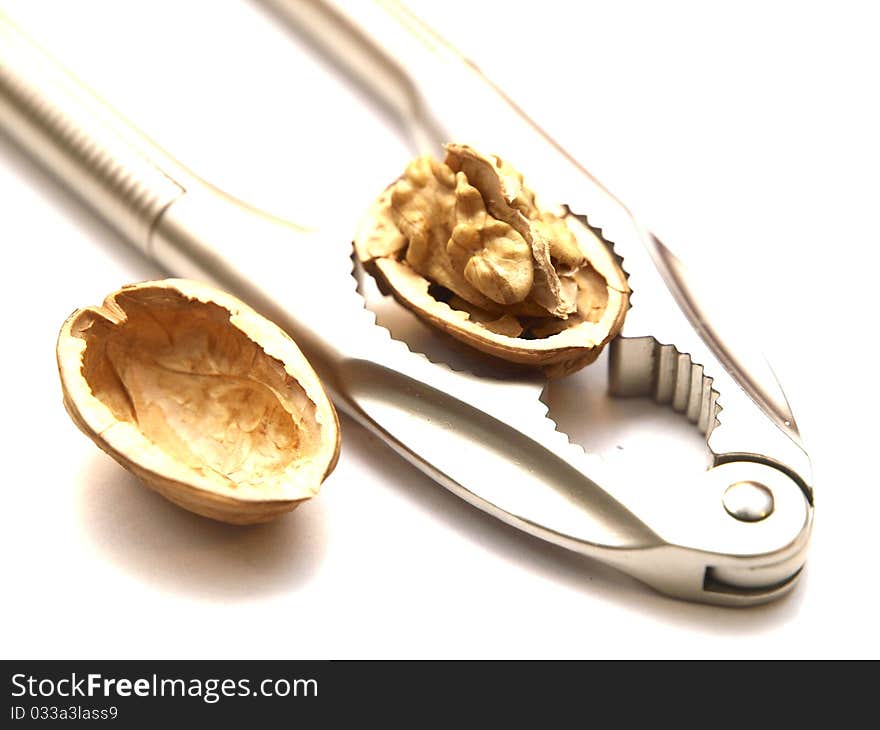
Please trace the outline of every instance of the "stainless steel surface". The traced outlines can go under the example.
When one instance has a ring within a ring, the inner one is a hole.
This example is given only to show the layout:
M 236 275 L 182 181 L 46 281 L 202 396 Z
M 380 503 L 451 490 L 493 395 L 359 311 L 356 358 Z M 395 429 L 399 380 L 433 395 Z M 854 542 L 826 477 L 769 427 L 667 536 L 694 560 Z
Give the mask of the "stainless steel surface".
M 151 227 L 163 210 L 185 192 L 182 183 L 176 181 L 174 165 L 80 84 L 42 54 L 0 13 L 0 126 L 23 147 L 35 154 L 45 166 L 78 191 L 82 197 L 143 251 L 146 247 Z
M 548 418 L 540 396 L 545 384 L 539 377 L 479 376 L 427 361 L 376 325 L 352 278 L 350 231 L 310 233 L 230 198 L 189 172 L 118 118 L 0 17 L 0 126 L 136 244 L 173 274 L 213 281 L 244 298 L 290 332 L 316 366 L 338 406 L 385 440 L 393 449 L 468 502 L 525 531 L 613 565 L 664 592 L 691 600 L 740 605 L 770 600 L 792 589 L 803 564 L 812 520 L 810 467 L 778 383 L 751 365 L 699 299 L 679 262 L 655 239 L 637 227 L 627 209 L 529 121 L 469 63 L 395 4 L 355 3 L 342 8 L 323 2 L 273 2 L 280 12 L 293 18 L 396 111 L 415 144 L 425 149 L 452 138 L 523 161 L 524 172 L 547 200 L 563 200 L 601 229 L 623 259 L 635 295 L 624 331 L 611 350 L 610 387 L 615 394 L 652 397 L 686 414 L 708 436 L 708 470 L 693 480 L 659 467 L 653 484 L 631 483 L 566 439 Z M 723 503 L 726 490 L 737 482 L 759 482 L 771 492 L 775 508 L 765 520 L 749 523 L 730 516 Z M 295 248 L 308 245 L 310 264 L 305 270 Z M 318 276 L 325 285 L 320 291 L 298 283 Z
M 733 483 L 726 489 L 723 498 L 723 503 L 726 510 L 729 514 L 739 520 L 746 522 L 756 522 L 767 518 L 774 510 L 774 501 L 772 492 L 762 484 L 748 481 Z

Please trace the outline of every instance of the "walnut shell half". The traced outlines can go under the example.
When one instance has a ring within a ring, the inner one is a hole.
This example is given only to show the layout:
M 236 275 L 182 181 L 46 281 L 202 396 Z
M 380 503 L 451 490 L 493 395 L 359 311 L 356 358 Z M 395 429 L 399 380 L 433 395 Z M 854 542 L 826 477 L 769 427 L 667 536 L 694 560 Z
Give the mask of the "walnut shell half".
M 444 163 L 425 156 L 412 161 L 402 176 L 388 187 L 372 205 L 355 237 L 355 254 L 382 289 L 429 324 L 483 352 L 507 361 L 539 367 L 549 376 L 567 375 L 596 360 L 602 349 L 620 330 L 630 301 L 626 277 L 609 247 L 595 232 L 566 210 L 542 209 L 518 172 L 497 156 L 485 156 L 464 145 L 449 144 Z
M 100 447 L 154 490 L 186 510 L 227 523 L 248 524 L 269 521 L 313 496 L 336 465 L 340 441 L 337 415 L 311 365 L 286 333 L 233 296 L 195 281 L 171 279 L 129 285 L 107 296 L 102 306 L 76 310 L 62 326 L 57 343 L 57 359 L 66 409 L 77 426 Z

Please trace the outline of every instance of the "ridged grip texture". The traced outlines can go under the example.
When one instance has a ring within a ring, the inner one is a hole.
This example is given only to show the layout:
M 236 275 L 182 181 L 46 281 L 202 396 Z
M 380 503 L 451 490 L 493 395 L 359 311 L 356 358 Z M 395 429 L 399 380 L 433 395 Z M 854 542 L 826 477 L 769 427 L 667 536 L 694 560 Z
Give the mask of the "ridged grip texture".
M 169 166 L 148 140 L 118 117 L 94 95 L 49 58 L 0 12 L 0 128 L 57 175 L 133 243 L 146 252 L 151 229 L 165 208 L 186 191 L 162 165 Z

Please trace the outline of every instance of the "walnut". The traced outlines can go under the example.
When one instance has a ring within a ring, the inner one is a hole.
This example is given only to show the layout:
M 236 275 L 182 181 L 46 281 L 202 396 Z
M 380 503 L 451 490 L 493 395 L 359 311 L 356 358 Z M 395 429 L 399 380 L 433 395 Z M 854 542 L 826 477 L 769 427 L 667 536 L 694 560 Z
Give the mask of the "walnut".
M 291 339 L 281 329 L 232 296 L 197 282 L 173 279 L 129 285 L 109 295 L 101 306 L 76 310 L 63 325 L 57 342 L 57 355 L 65 406 L 76 425 L 114 459 L 167 499 L 192 512 L 229 523 L 246 524 L 268 521 L 315 495 L 336 464 L 340 442 L 337 415 L 312 368 Z
M 626 278 L 607 246 L 594 232 L 569 213 L 542 209 L 518 172 L 498 157 L 482 155 L 466 145 L 448 144 L 444 163 L 425 155 L 412 161 L 399 179 L 382 193 L 370 210 L 354 242 L 358 258 L 378 280 L 381 287 L 429 323 L 484 352 L 513 362 L 541 366 L 548 375 L 567 374 L 593 361 L 621 328 L 630 297 Z

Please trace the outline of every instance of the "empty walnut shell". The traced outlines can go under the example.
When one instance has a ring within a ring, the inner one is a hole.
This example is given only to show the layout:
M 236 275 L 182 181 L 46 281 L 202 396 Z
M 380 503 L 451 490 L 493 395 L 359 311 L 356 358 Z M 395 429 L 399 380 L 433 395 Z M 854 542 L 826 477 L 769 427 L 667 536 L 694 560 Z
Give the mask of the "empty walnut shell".
M 464 145 L 449 144 L 444 163 L 425 157 L 418 158 L 373 203 L 355 237 L 356 257 L 376 279 L 380 287 L 429 324 L 483 352 L 508 361 L 539 367 L 549 376 L 566 375 L 596 360 L 602 349 L 621 329 L 630 300 L 626 277 L 609 247 L 595 232 L 565 209 L 552 210 L 540 207 L 518 173 L 499 157 L 485 156 Z
M 65 407 L 76 425 L 100 447 L 149 486 L 177 505 L 206 517 L 235 524 L 267 522 L 315 495 L 337 462 L 340 441 L 337 415 L 313 369 L 295 344 L 280 328 L 234 297 L 198 282 L 171 279 L 129 285 L 109 295 L 101 306 L 76 310 L 63 325 L 57 342 L 57 356 Z

